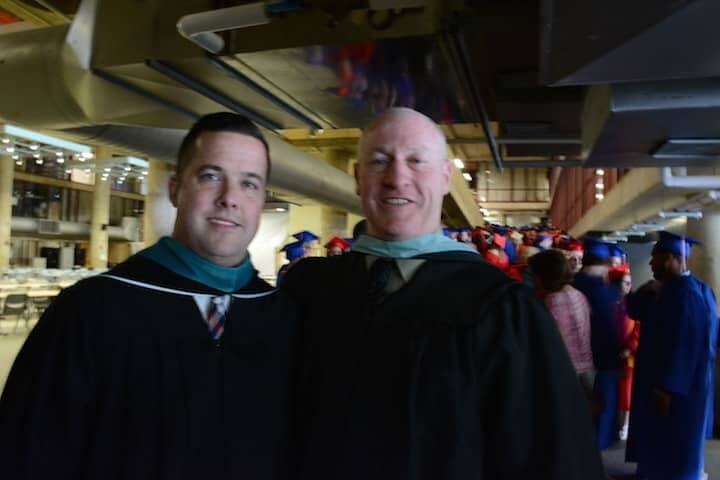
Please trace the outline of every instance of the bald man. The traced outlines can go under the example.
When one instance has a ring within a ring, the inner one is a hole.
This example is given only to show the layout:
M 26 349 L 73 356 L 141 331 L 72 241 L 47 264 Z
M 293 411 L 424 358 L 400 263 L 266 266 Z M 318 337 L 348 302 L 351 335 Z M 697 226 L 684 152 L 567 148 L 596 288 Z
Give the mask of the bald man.
M 449 192 L 451 169 L 444 134 L 430 119 L 409 109 L 391 109 L 368 128 L 360 141 L 356 180 L 367 222 L 367 234 L 359 237 L 347 256 L 304 260 L 288 273 L 285 283 L 300 304 L 305 317 L 302 397 L 305 447 L 302 478 L 335 480 L 406 479 L 602 479 L 602 467 L 593 437 L 589 410 L 553 320 L 529 290 L 485 262 L 472 248 L 444 237 L 440 228 L 443 197 Z

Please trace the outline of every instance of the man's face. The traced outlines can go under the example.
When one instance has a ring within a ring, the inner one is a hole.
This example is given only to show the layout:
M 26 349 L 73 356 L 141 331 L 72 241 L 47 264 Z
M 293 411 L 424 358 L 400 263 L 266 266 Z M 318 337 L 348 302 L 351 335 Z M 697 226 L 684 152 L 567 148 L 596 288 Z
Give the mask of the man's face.
M 583 253 L 579 251 L 567 251 L 566 255 L 570 269 L 573 274 L 578 273 L 582 269 L 582 265 Z
M 343 255 L 343 250 L 339 247 L 333 246 L 327 249 L 327 256 L 329 257 L 334 256 L 338 256 Z
M 377 238 L 390 241 L 406 240 L 434 232 L 439 228 L 443 197 L 448 193 L 451 170 L 444 141 L 439 131 L 422 116 L 413 113 L 388 119 L 366 134 L 363 140 L 356 172 L 357 187 L 368 222 L 368 233 Z
M 191 159 L 186 166 L 180 178 L 172 177 L 169 185 L 171 201 L 178 208 L 173 237 L 206 259 L 221 266 L 236 266 L 245 259 L 248 246 L 257 230 L 264 203 L 267 168 L 267 155 L 263 144 L 253 137 L 233 132 L 203 132 L 196 140 Z
M 654 278 L 658 280 L 662 280 L 667 277 L 672 268 L 673 256 L 667 252 L 659 251 L 657 252 L 653 252 L 649 263 L 653 273 Z
M 630 275 L 624 275 L 622 281 L 621 286 L 621 290 L 623 295 L 627 295 L 631 292 L 632 288 L 632 279 Z

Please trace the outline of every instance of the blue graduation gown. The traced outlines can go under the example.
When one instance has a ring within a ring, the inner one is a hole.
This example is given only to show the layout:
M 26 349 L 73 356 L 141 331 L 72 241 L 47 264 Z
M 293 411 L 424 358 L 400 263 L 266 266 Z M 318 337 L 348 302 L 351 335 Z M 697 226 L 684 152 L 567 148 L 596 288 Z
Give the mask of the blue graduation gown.
M 692 275 L 685 275 L 664 284 L 655 301 L 647 302 L 632 296 L 628 300 L 629 312 L 641 320 L 642 334 L 636 358 L 630 424 L 630 435 L 627 451 L 628 460 L 638 462 L 640 471 L 647 479 L 697 480 L 703 471 L 703 457 L 707 426 L 711 420 L 713 379 L 718 327 L 717 306 L 712 290 Z M 669 417 L 658 417 L 653 410 L 653 393 L 657 388 L 670 393 L 672 399 Z
M 605 449 L 611 446 L 616 439 L 618 395 L 617 376 L 619 365 L 619 352 L 620 346 L 619 335 L 612 307 L 617 303 L 620 293 L 618 288 L 598 277 L 579 272 L 575 275 L 574 286 L 585 295 L 591 308 L 591 345 L 594 364 L 597 371 L 594 392 L 595 399 L 600 402 L 600 410 L 595 419 L 597 440 L 600 449 Z
M 512 241 L 508 239 L 504 249 L 510 263 L 511 264 L 516 264 L 518 255 L 516 246 Z

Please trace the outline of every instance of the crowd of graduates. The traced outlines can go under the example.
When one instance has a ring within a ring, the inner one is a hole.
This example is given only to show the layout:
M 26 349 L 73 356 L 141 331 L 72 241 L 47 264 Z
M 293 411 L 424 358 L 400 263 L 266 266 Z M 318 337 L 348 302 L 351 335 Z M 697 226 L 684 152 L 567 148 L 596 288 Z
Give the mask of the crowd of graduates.
M 688 272 L 686 262 L 694 240 L 663 232 L 655 246 L 651 263 L 655 278 L 632 293 L 632 276 L 625 252 L 616 244 L 589 238 L 581 241 L 550 227 L 511 227 L 487 224 L 481 227 L 444 229 L 445 236 L 474 248 L 489 262 L 517 281 L 527 284 L 545 304 L 553 316 L 594 416 L 598 446 L 602 451 L 620 440 L 628 440 L 627 459 L 638 462 L 639 478 L 702 478 L 704 441 L 712 432 L 712 376 L 717 338 L 717 317 L 713 292 Z M 294 235 L 296 241 L 283 247 L 289 261 L 280 273 L 299 259 L 310 254 L 319 237 L 305 230 Z M 336 237 L 325 244 L 328 256 L 341 255 L 350 251 L 353 240 Z M 638 359 L 641 365 L 641 377 L 634 374 Z M 657 472 L 679 472 L 666 477 Z M 637 401 L 633 402 L 633 387 L 637 390 Z M 678 283 L 678 279 L 693 281 L 689 284 Z

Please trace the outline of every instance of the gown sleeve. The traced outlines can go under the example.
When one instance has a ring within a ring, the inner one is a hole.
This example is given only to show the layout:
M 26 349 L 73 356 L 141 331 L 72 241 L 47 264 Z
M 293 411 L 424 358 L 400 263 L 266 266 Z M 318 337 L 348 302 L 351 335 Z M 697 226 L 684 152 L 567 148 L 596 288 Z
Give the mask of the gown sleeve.
M 89 441 L 90 426 L 93 418 L 91 411 L 93 393 L 87 334 L 77 313 L 79 297 L 65 291 L 45 312 L 26 340 L 13 365 L 0 400 L 0 467 L 4 479 L 75 479 L 83 477 L 82 467 Z
M 687 395 L 695 378 L 695 374 L 706 351 L 703 339 L 708 336 L 702 332 L 709 331 L 710 326 L 706 323 L 707 315 L 704 298 L 687 285 L 678 291 L 672 293 L 672 297 L 663 305 L 661 327 L 661 340 L 663 347 L 664 368 L 659 370 L 659 383 L 662 388 L 670 392 L 681 395 Z
M 492 390 L 484 417 L 488 419 L 486 435 L 488 439 L 484 477 L 498 480 L 525 478 L 563 480 L 604 480 L 603 469 L 592 426 L 589 402 L 583 393 L 561 338 L 549 313 L 527 288 L 515 288 L 494 307 L 500 331 L 492 331 L 481 327 L 476 331 L 477 348 L 485 348 L 489 342 L 501 342 L 497 355 L 493 360 L 486 388 Z

